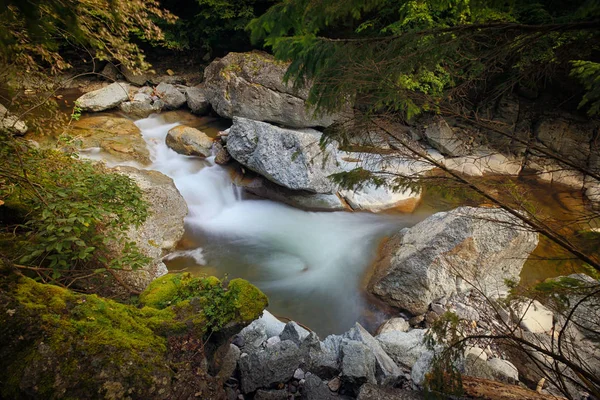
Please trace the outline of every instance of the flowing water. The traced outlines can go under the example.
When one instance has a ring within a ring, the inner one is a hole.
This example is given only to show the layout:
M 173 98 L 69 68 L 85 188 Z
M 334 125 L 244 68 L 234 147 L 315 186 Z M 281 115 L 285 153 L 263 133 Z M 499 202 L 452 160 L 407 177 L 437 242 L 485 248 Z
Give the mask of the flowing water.
M 189 211 L 186 221 L 186 233 L 178 251 L 166 256 L 165 261 L 171 271 L 185 270 L 197 275 L 214 275 L 220 278 L 245 278 L 263 290 L 270 299 L 269 310 L 276 315 L 289 318 L 306 325 L 321 335 L 344 332 L 357 320 L 372 329 L 386 317 L 372 301 L 365 298 L 363 279 L 383 237 L 404 227 L 410 226 L 436 212 L 447 210 L 463 205 L 478 205 L 482 201 L 468 196 L 447 197 L 443 189 L 426 191 L 420 207 L 411 215 L 338 212 L 307 212 L 268 200 L 247 199 L 232 181 L 231 171 L 214 163 L 212 157 L 203 160 L 178 154 L 165 145 L 167 131 L 183 122 L 189 125 L 201 123 L 197 127 L 211 135 L 223 128 L 221 120 L 212 121 L 215 127 L 205 126 L 201 120 L 187 121 L 184 114 L 165 113 L 136 121 L 149 150 L 152 164 L 147 168 L 157 170 L 172 178 L 188 205 Z M 503 178 L 511 188 L 521 186 L 529 201 L 546 214 L 566 226 L 585 209 L 581 193 L 564 187 Z M 581 265 L 543 240 L 523 269 L 521 282 L 530 285 L 550 277 L 581 271 Z M 113 164 L 108 156 L 92 149 L 86 156 Z M 511 205 L 510 191 L 497 188 L 504 201 Z
M 362 317 L 368 305 L 359 289 L 361 279 L 366 268 L 374 257 L 377 245 L 382 236 L 405 226 L 415 224 L 410 216 L 383 216 L 365 213 L 331 212 L 309 212 L 296 209 L 273 201 L 244 199 L 239 189 L 233 184 L 228 170 L 214 163 L 211 157 L 205 160 L 179 155 L 165 145 L 165 138 L 169 129 L 177 125 L 165 123 L 158 115 L 135 122 L 148 145 L 153 163 L 149 168 L 157 170 L 172 178 L 188 205 L 189 213 L 186 219 L 186 249 L 172 254 L 167 259 L 170 269 L 184 268 L 195 273 L 204 273 L 231 278 L 244 277 L 263 290 L 270 299 L 269 311 L 293 319 L 314 329 L 320 334 L 341 333 Z

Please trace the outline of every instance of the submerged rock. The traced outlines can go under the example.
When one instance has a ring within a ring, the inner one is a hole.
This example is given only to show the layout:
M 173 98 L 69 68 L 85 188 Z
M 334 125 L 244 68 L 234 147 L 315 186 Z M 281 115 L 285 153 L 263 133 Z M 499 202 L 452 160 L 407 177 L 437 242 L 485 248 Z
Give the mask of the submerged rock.
M 295 128 L 318 127 L 327 127 L 340 117 L 328 115 L 317 116 L 313 115 L 314 110 L 307 110 L 305 101 L 308 96 L 308 89 L 297 91 L 290 85 L 283 83 L 283 77 L 289 64 L 275 60 L 273 56 L 263 52 L 256 51 L 248 53 L 238 53 L 232 52 L 220 59 L 214 61 L 205 69 L 205 80 L 206 96 L 212 107 L 220 116 L 228 118 L 241 117 L 280 124 Z
M 515 217 L 500 209 L 461 207 L 449 212 L 437 213 L 411 228 L 395 235 L 384 249 L 385 255 L 379 263 L 378 270 L 370 284 L 371 291 L 389 304 L 408 311 L 416 315 L 425 313 L 433 300 L 463 291 L 468 291 L 473 285 L 488 295 L 492 295 L 507 290 L 505 280 L 518 281 L 522 266 L 538 242 L 538 234 L 530 231 Z
M 183 125 L 179 125 L 169 130 L 166 139 L 167 146 L 176 152 L 180 154 L 192 156 L 208 157 L 212 155 L 213 140 L 203 132 L 197 129 Z
M 150 155 L 146 143 L 143 138 L 139 129 L 132 121 L 126 118 L 103 115 L 93 115 L 73 122 L 72 127 L 72 133 L 81 141 L 81 148 L 99 148 L 106 152 L 118 162 L 131 161 L 141 164 L 143 166 L 150 164 Z
M 129 85 L 125 83 L 119 83 L 115 82 L 103 88 L 89 92 L 83 95 L 76 100 L 75 104 L 80 107 L 84 111 L 91 111 L 95 112 L 107 110 L 116 107 L 121 103 L 129 100 Z

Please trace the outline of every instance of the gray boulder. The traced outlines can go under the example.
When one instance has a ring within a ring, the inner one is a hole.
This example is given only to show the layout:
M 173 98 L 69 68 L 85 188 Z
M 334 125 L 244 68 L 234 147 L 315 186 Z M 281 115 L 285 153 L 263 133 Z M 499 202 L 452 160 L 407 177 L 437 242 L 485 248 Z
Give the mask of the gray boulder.
M 325 378 L 331 378 L 338 375 L 340 371 L 341 349 L 341 345 L 342 337 L 337 335 L 329 335 L 322 343 L 317 338 L 313 337 L 314 333 L 311 333 L 303 343 L 302 348 L 306 364 L 306 370 Z
M 317 116 L 313 115 L 314 110 L 307 110 L 305 102 L 308 95 L 308 89 L 296 90 L 290 85 L 283 83 L 283 77 L 289 63 L 277 61 L 271 55 L 261 52 L 239 53 L 231 52 L 226 56 L 211 63 L 205 70 L 205 80 L 206 96 L 212 107 L 221 117 L 232 118 L 237 116 L 255 120 L 271 122 L 295 128 L 316 127 L 326 127 L 332 124 L 339 116 L 325 115 Z
M 235 117 L 227 139 L 227 148 L 232 157 L 245 166 L 275 183 L 290 189 L 301 190 L 318 193 L 331 193 L 334 186 L 327 176 L 342 171 L 336 166 L 334 149 L 331 145 L 322 151 L 319 145 L 321 133 L 315 130 L 296 130 L 280 128 L 270 124 L 239 117 Z
M 186 97 L 184 93 L 175 86 L 171 84 L 162 82 L 154 89 L 165 105 L 165 108 L 170 109 L 177 109 L 186 103 Z
M 339 193 L 317 193 L 300 190 L 289 189 L 274 183 L 261 176 L 257 176 L 237 184 L 246 191 L 260 197 L 284 203 L 300 209 L 312 211 L 337 211 L 348 210 Z
M 461 207 L 448 212 L 437 213 L 411 228 L 392 237 L 384 249 L 383 256 L 379 262 L 381 272 L 370 283 L 371 292 L 389 304 L 408 311 L 415 315 L 425 314 L 433 300 L 460 292 L 470 291 L 473 285 L 488 295 L 494 295 L 507 290 L 505 280 L 518 281 L 520 272 L 525 261 L 538 244 L 538 234 L 530 231 L 515 217 L 500 209 Z
M 422 353 L 413 366 L 411 372 L 411 380 L 413 381 L 413 385 L 417 387 L 422 387 L 425 381 L 425 377 L 430 371 L 433 365 L 434 353 L 429 350 L 423 353 Z
M 239 368 L 241 376 L 241 389 L 243 393 L 249 393 L 254 391 L 259 388 L 265 388 L 277 383 L 282 383 L 287 381 L 292 378 L 295 371 L 299 366 L 301 359 L 300 349 L 294 342 L 286 340 L 278 343 L 261 351 L 250 354 L 242 354 L 239 360 Z
M 268 339 L 265 327 L 259 320 L 255 320 L 249 325 L 241 330 L 237 336 L 242 340 L 235 341 L 239 346 L 245 353 L 254 353 L 261 350 L 263 347 L 263 343 Z
M 280 336 L 281 341 L 290 340 L 299 345 L 300 345 L 305 338 L 309 335 L 308 331 L 300 326 L 294 321 L 289 321 L 285 326 L 283 331 Z
M 344 336 L 362 343 L 366 345 L 371 351 L 375 357 L 376 361 L 376 376 L 378 384 L 387 385 L 394 384 L 402 373 L 396 364 L 384 350 L 379 342 L 358 323 L 356 323 L 354 327 L 349 330 Z
M 183 125 L 179 125 L 169 130 L 166 139 L 167 146 L 179 154 L 203 157 L 209 157 L 212 153 L 213 140 L 203 132 L 197 129 Z
M 497 380 L 509 383 L 515 383 L 519 381 L 519 377 L 517 368 L 511 363 L 509 361 L 498 358 L 492 358 L 487 361 L 487 366 L 491 369 L 493 378 Z
M 187 103 L 188 108 L 195 114 L 201 115 L 205 115 L 209 112 L 210 108 L 210 104 L 206 98 L 204 89 L 197 87 L 187 87 L 185 90 L 185 95 Z
M 129 100 L 129 85 L 125 83 L 119 83 L 115 82 L 103 88 L 89 92 L 79 97 L 75 102 L 82 110 L 96 112 L 107 110 L 116 107 L 121 103 Z
M 358 387 L 364 383 L 376 383 L 375 373 L 376 363 L 376 359 L 372 351 L 368 346 L 361 342 L 353 340 L 343 339 L 341 344 L 342 366 L 342 380 L 352 386 Z
M 15 115 L 9 112 L 7 108 L 0 104 L 0 130 L 19 135 L 23 135 L 27 132 L 28 128 L 26 124 L 22 121 L 18 119 Z
M 383 349 L 394 361 L 398 365 L 408 369 L 411 369 L 423 353 L 427 351 L 424 341 L 425 330 L 419 329 L 414 329 L 408 332 L 391 331 L 380 334 L 376 338 Z

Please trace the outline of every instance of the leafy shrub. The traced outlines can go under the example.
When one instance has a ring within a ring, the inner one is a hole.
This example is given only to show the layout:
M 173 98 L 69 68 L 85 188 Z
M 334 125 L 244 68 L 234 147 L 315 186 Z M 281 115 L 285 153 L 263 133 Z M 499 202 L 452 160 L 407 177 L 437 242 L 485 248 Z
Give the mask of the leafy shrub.
M 17 225 L 7 227 L 17 234 L 10 253 L 17 262 L 38 272 L 43 279 L 65 284 L 69 284 L 83 274 L 98 273 L 107 269 L 138 268 L 148 262 L 148 258 L 142 255 L 136 245 L 126 239 L 125 233 L 131 225 L 140 225 L 147 216 L 147 205 L 143 199 L 141 191 L 128 177 L 107 171 L 103 166 L 76 159 L 74 155 L 70 155 L 59 151 L 34 149 L 15 139 L 3 138 L 0 147 L 0 157 L 3 161 L 0 171 L 0 199 L 5 203 L 4 208 L 18 212 L 20 216 Z M 112 257 L 114 250 L 120 250 L 120 257 Z

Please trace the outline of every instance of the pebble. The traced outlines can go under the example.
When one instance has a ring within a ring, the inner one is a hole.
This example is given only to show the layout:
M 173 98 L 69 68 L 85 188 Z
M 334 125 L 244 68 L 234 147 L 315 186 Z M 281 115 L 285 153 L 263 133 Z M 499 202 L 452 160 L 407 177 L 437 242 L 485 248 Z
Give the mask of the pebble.
M 299 368 L 294 372 L 293 378 L 294 376 L 294 379 L 301 380 L 305 378 L 305 374 L 303 370 Z
M 338 391 L 341 385 L 341 382 L 338 376 L 329 381 L 327 385 L 331 391 L 336 392 Z

